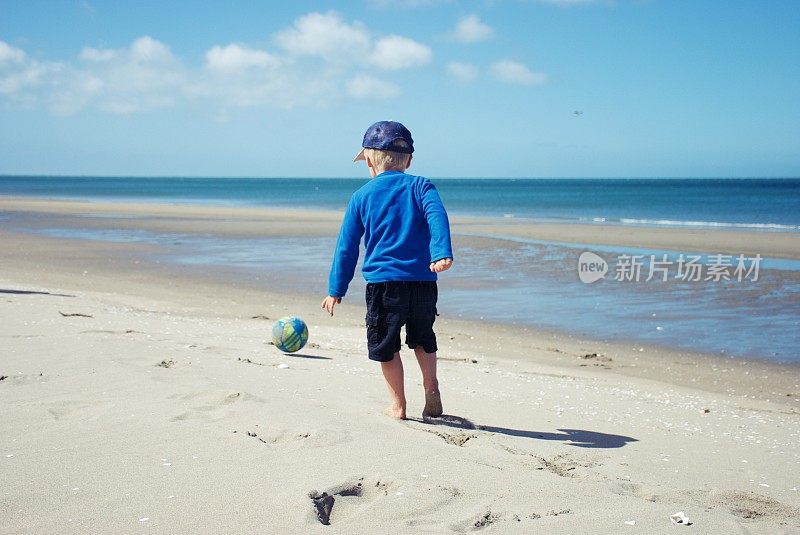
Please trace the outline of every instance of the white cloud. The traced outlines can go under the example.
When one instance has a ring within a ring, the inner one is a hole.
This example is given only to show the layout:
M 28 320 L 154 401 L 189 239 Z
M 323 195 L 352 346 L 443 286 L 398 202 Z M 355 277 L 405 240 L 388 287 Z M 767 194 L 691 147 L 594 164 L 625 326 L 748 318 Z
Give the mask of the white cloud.
M 103 49 L 98 49 L 90 47 L 85 47 L 80 54 L 80 59 L 91 62 L 98 62 L 109 61 L 115 58 L 116 54 L 113 50 Z
M 476 14 L 471 14 L 460 19 L 456 25 L 455 29 L 450 34 L 453 40 L 463 43 L 473 43 L 483 41 L 488 39 L 492 36 L 494 32 L 492 28 L 481 21 Z
M 4 41 L 0 41 L 0 67 L 5 64 L 16 63 L 18 64 L 24 62 L 26 58 L 25 52 L 20 49 L 13 47 Z
M 408 38 L 392 35 L 381 39 L 377 42 L 370 58 L 370 62 L 382 69 L 391 70 L 396 70 L 409 68 L 424 65 L 431 62 L 433 55 L 431 49 L 427 46 Z
M 351 96 L 357 98 L 386 99 L 399 96 L 402 92 L 399 86 L 393 83 L 389 82 L 364 74 L 360 74 L 346 81 L 346 87 L 347 93 Z
M 166 63 L 174 61 L 174 57 L 167 46 L 156 40 L 148 36 L 143 36 L 138 38 L 130 45 L 129 56 L 132 61 L 138 63 Z
M 33 107 L 38 103 L 37 95 L 40 90 L 52 90 L 55 81 L 62 76 L 64 65 L 57 62 L 41 62 L 30 57 L 22 50 L 14 47 L 3 41 L 0 41 L 0 94 L 14 103 L 23 107 Z
M 202 65 L 192 67 L 176 57 L 166 44 L 150 36 L 142 36 L 121 47 L 84 47 L 76 57 L 60 61 L 39 60 L 0 40 L 0 105 L 8 103 L 18 107 L 45 108 L 56 114 L 72 114 L 87 110 L 118 114 L 132 114 L 178 105 L 208 106 L 208 117 L 229 120 L 237 107 L 324 107 L 349 98 L 393 98 L 403 93 L 398 82 L 387 80 L 362 71 L 367 68 L 391 71 L 430 64 L 434 53 L 427 45 L 400 35 L 374 36 L 361 23 L 345 19 L 335 12 L 308 14 L 297 18 L 292 25 L 274 34 L 274 49 L 254 48 L 242 43 L 212 44 L 205 51 Z
M 279 32 L 273 36 L 278 45 L 291 54 L 317 56 L 322 57 L 330 61 L 338 61 L 352 58 L 358 54 L 365 54 L 369 47 L 370 37 L 365 27 L 357 22 L 350 24 L 344 22 L 339 14 L 333 11 L 325 14 L 319 13 L 310 13 L 295 20 L 293 27 Z
M 173 55 L 166 45 L 148 36 L 137 38 L 127 49 L 108 51 L 104 54 L 108 59 L 94 65 L 89 69 L 82 69 L 75 73 L 78 87 L 85 87 L 87 80 L 96 80 L 90 87 L 99 86 L 103 89 L 86 95 L 97 100 L 97 105 L 108 112 L 124 114 L 150 110 L 172 104 L 176 98 L 187 77 L 186 69 Z
M 234 43 L 222 47 L 218 45 L 213 47 L 206 52 L 206 67 L 214 71 L 229 72 L 242 72 L 248 69 L 268 69 L 276 67 L 280 64 L 280 60 L 273 55 L 267 52 L 250 48 Z
M 548 79 L 544 73 L 533 72 L 527 67 L 521 63 L 506 59 L 498 61 L 492 64 L 490 68 L 491 74 L 499 80 L 508 83 L 522 85 L 542 85 L 546 83 Z
M 187 96 L 194 100 L 213 102 L 220 106 L 252 107 L 265 105 L 273 107 L 290 108 L 299 104 L 312 102 L 326 91 L 330 91 L 328 80 L 323 75 L 317 78 L 316 83 L 303 79 L 302 74 L 291 69 L 291 65 L 266 52 L 246 48 L 239 45 L 229 45 L 225 47 L 215 46 L 207 51 L 205 69 L 196 75 L 192 85 L 184 89 Z M 226 109 L 217 115 L 215 120 L 219 121 L 219 117 L 231 117 Z
M 472 82 L 478 77 L 478 68 L 469 63 L 451 62 L 446 65 L 446 72 L 460 83 L 467 84 Z
M 66 62 L 39 61 L 28 57 L 20 51 L 13 54 L 14 62 L 13 69 L 4 69 L 0 74 L 0 92 L 8 95 L 11 100 L 26 106 L 43 105 L 56 114 L 71 114 L 91 105 L 111 113 L 130 113 L 149 110 L 172 104 L 186 80 L 185 70 L 166 45 L 148 36 L 144 36 L 133 41 L 129 47 L 117 50 L 84 48 L 78 58 L 81 62 L 71 64 Z
M 49 80 L 58 75 L 64 67 L 58 63 L 42 63 L 35 61 L 26 62 L 12 65 L 10 69 L 6 68 L 0 74 L 0 94 L 10 95 L 13 100 L 23 103 L 27 106 L 34 104 L 34 99 L 29 92 L 47 84 Z

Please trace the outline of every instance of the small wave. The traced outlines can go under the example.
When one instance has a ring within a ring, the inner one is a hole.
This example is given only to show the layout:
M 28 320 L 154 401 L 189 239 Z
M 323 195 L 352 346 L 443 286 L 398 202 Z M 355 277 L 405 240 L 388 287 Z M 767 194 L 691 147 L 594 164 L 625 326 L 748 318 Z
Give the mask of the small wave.
M 673 226 L 708 227 L 745 228 L 750 229 L 771 230 L 794 231 L 800 230 L 800 226 L 796 225 L 788 225 L 773 223 L 738 223 L 705 221 L 693 221 L 642 219 L 621 218 L 619 221 L 624 224 L 654 225 Z

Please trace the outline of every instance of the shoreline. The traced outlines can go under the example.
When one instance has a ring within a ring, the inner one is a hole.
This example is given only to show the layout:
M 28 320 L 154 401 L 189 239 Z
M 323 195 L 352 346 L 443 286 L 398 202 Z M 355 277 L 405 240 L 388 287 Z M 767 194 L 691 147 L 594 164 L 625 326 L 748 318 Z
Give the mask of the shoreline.
M 492 323 L 487 331 L 487 322 L 446 316 L 436 322 L 445 361 L 475 358 L 532 364 L 577 372 L 588 370 L 601 370 L 628 377 L 660 382 L 676 387 L 689 387 L 713 393 L 724 393 L 781 404 L 800 412 L 800 385 L 797 380 L 800 363 L 780 363 L 756 358 L 730 357 L 634 341 L 606 341 L 587 338 L 564 332 L 503 323 Z M 209 269 L 205 266 L 178 266 L 150 260 L 158 246 L 33 236 L 29 234 L 0 231 L 0 260 L 6 268 L 1 279 L 26 287 L 39 286 L 47 292 L 54 286 L 63 291 L 99 291 L 113 296 L 124 286 L 126 295 L 158 300 L 163 296 L 179 302 L 199 290 L 213 303 L 216 295 L 225 296 L 229 302 L 237 304 L 228 313 L 219 309 L 218 314 L 234 319 L 258 315 L 259 311 L 252 301 L 254 294 L 266 302 L 292 303 L 321 322 L 328 321 L 327 316 L 316 310 L 321 300 L 312 294 L 283 293 L 265 288 L 264 281 L 252 275 L 235 274 L 226 279 L 224 269 Z M 351 294 L 337 310 L 335 322 L 342 321 L 350 328 L 363 328 L 363 299 Z M 59 259 L 58 274 L 42 268 L 53 258 Z M 24 248 L 23 258 L 13 252 Z M 284 315 L 296 313 L 287 307 Z
M 800 260 L 763 257 L 760 288 L 730 285 L 725 297 L 715 297 L 715 287 L 670 289 L 674 284 L 632 284 L 609 280 L 591 286 L 579 283 L 573 267 L 581 250 L 598 252 L 610 261 L 623 250 L 629 254 L 654 253 L 655 249 L 619 249 L 607 243 L 627 240 L 639 245 L 668 241 L 674 248 L 682 240 L 696 243 L 699 250 L 720 250 L 719 244 L 726 239 L 733 244 L 762 243 L 761 250 L 776 250 L 800 239 L 781 233 L 761 233 L 762 242 L 755 242 L 744 232 L 686 230 L 654 233 L 651 229 L 619 229 L 616 235 L 590 225 L 551 225 L 455 216 L 451 224 L 454 243 L 464 254 L 462 266 L 446 278 L 450 307 L 443 303 L 446 312 L 483 324 L 527 328 L 631 346 L 649 345 L 662 349 L 766 362 L 800 363 L 794 327 L 792 292 L 800 291 Z M 221 274 L 247 279 L 258 271 L 265 273 L 259 290 L 287 284 L 284 292 L 308 293 L 309 288 L 322 288 L 329 255 L 342 215 L 335 211 L 149 203 L 68 202 L 49 199 L 0 199 L 0 213 L 6 214 L 8 228 L 56 238 L 150 245 L 154 254 L 147 259 L 176 264 L 174 269 L 186 269 L 187 264 L 202 265 Z M 684 312 L 724 323 L 711 337 L 687 319 L 670 319 L 682 304 L 670 294 L 695 296 L 694 306 Z M 777 289 L 776 302 L 763 316 L 749 306 L 753 295 Z M 525 314 L 520 292 L 534 292 L 541 306 Z M 743 318 L 736 329 L 730 321 L 734 313 Z M 600 310 L 610 311 L 617 323 L 609 322 Z M 612 312 L 621 306 L 634 308 L 621 315 Z M 351 288 L 363 287 L 358 273 Z M 284 251 L 278 259 L 271 251 Z
M 187 265 L 172 254 L 180 254 L 170 238 L 164 242 L 135 237 L 135 232 L 153 232 L 175 237 L 175 244 L 193 237 L 247 239 L 289 239 L 293 237 L 335 239 L 342 213 L 334 211 L 277 209 L 273 208 L 233 208 L 226 206 L 177 205 L 162 203 L 116 203 L 81 201 L 60 201 L 49 199 L 6 199 L 0 196 L 0 212 L 9 213 L 32 228 L 25 236 L 43 240 L 43 234 L 36 234 L 36 228 L 65 228 L 67 232 L 50 238 L 95 243 L 94 248 L 116 243 L 123 246 L 148 247 L 152 255 L 144 255 L 137 261 L 172 261 L 174 270 L 187 269 Z M 469 247 L 490 253 L 496 244 L 534 241 L 529 236 L 540 235 L 559 240 L 545 243 L 562 243 L 567 247 L 580 247 L 568 242 L 571 238 L 590 247 L 609 248 L 607 234 L 601 230 L 572 225 L 524 225 L 517 221 L 501 224 L 486 225 L 486 219 L 454 217 L 452 224 L 454 239 Z M 678 353 L 693 352 L 724 360 L 731 358 L 756 362 L 770 362 L 770 353 L 734 352 L 729 355 L 708 344 L 700 349 L 672 343 L 668 337 L 662 342 L 632 332 L 614 333 L 595 328 L 581 329 L 549 323 L 522 322 L 501 316 L 487 322 L 492 325 L 515 329 L 534 330 L 624 346 L 648 347 Z M 225 265 L 201 260 L 197 264 L 218 273 L 221 278 L 226 273 L 246 281 L 254 275 L 236 264 Z M 729 233 L 716 231 L 700 232 L 688 231 L 677 234 L 682 240 L 692 235 L 706 245 L 719 241 L 719 235 Z M 310 275 L 315 282 L 320 275 L 314 271 L 306 273 L 300 270 L 292 283 L 292 291 L 305 294 L 307 285 L 299 282 Z M 784 351 L 784 358 L 776 363 L 791 367 L 800 363 L 791 352 Z M 468 279 L 449 281 L 462 295 Z M 473 309 L 462 319 L 478 324 L 478 317 Z M 85 229 L 89 236 L 69 236 L 70 229 Z M 104 232 L 114 228 L 109 238 L 91 236 L 92 232 Z M 266 279 L 253 287 L 257 292 L 269 288 Z M 126 238 L 122 231 L 134 232 L 133 238 Z M 735 240 L 746 239 L 739 233 L 732 233 Z M 479 235 L 471 233 L 477 228 L 486 232 Z M 361 284 L 357 273 L 354 286 Z M 564 284 L 562 278 L 553 284 Z M 791 264 L 796 260 L 782 260 Z M 481 314 L 480 323 L 486 325 Z M 321 254 L 317 245 L 315 254 Z
M 669 250 L 688 252 L 757 255 L 781 259 L 800 260 L 800 232 L 734 230 L 727 228 L 666 228 L 589 223 L 533 223 L 521 219 L 497 217 L 451 216 L 451 229 L 454 234 L 463 233 L 488 234 L 502 240 L 503 236 L 545 241 Z M 165 202 L 148 202 L 55 200 L 45 197 L 24 197 L 0 196 L 0 211 L 34 212 L 55 215 L 82 213 L 90 214 L 144 216 L 140 219 L 119 220 L 120 227 L 153 230 L 190 230 L 201 232 L 206 229 L 225 235 L 248 236 L 281 235 L 290 232 L 302 235 L 336 235 L 329 225 L 341 222 L 341 211 L 322 209 L 302 209 L 247 206 L 217 206 L 201 204 L 177 204 Z M 289 221 L 302 219 L 306 224 L 301 228 L 293 227 Z M 193 226 L 182 224 L 181 220 L 194 219 Z

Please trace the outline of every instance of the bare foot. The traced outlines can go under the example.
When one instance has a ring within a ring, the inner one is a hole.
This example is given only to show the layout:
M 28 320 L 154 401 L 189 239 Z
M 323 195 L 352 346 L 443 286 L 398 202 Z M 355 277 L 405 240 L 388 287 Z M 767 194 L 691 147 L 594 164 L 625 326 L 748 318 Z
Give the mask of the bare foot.
M 438 417 L 442 415 L 443 411 L 440 392 L 437 390 L 433 392 L 426 392 L 425 395 L 426 400 L 423 412 L 423 417 Z
M 384 409 L 383 413 L 391 418 L 401 420 L 406 420 L 406 411 L 405 407 L 397 406 L 393 405 Z

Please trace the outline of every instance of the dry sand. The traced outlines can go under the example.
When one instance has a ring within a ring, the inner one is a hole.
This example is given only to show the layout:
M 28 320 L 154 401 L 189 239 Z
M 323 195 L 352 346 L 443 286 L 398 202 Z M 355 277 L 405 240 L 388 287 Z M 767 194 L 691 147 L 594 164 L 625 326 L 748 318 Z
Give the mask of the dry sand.
M 148 263 L 150 247 L 37 237 L 0 230 L 0 464 L 4 480 L 0 496 L 1 533 L 206 533 L 428 533 L 484 530 L 499 533 L 758 533 L 800 533 L 800 378 L 796 368 L 583 340 L 525 329 L 500 328 L 492 332 L 443 317 L 439 323 L 440 376 L 446 419 L 421 422 L 423 399 L 419 372 L 405 351 L 410 421 L 396 422 L 380 414 L 387 398 L 378 366 L 366 360 L 362 304 L 345 302 L 331 319 L 321 311 L 316 298 L 265 293 L 239 279 L 222 284 L 211 274 Z M 272 320 L 289 313 L 299 314 L 310 324 L 311 342 L 298 355 L 283 355 L 268 343 Z M 161 207 L 163 225 L 202 216 L 252 227 L 241 220 L 267 217 L 228 209 L 187 216 L 187 207 Z M 668 515 L 684 510 L 694 525 L 673 526 Z M 0 210 L 31 210 L 3 200 Z M 338 222 L 336 214 L 305 227 Z M 328 526 L 316 514 L 331 507 Z

